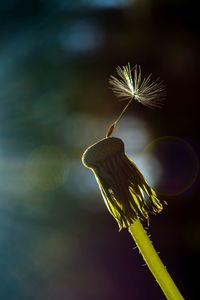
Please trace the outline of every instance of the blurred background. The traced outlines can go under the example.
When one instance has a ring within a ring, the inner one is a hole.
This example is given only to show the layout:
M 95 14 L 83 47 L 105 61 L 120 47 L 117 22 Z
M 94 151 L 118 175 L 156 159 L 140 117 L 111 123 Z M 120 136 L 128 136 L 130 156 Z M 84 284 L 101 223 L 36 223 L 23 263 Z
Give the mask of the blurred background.
M 160 215 L 152 216 L 148 231 L 155 246 L 166 266 L 186 299 L 198 299 L 199 287 L 197 262 L 200 251 L 199 201 L 200 197 L 199 166 L 200 141 L 198 136 L 199 100 L 198 61 L 199 57 L 198 24 L 198 11 L 193 1 L 119 0 L 78 0 L 74 1 L 60 0 L 0 0 L 0 7 L 0 290 L 0 300 L 39 299 L 56 300 L 122 300 L 164 299 L 163 295 L 143 261 L 126 229 L 119 233 L 116 221 L 110 216 L 105 206 L 92 173 L 81 165 L 81 156 L 86 147 L 104 137 L 109 126 L 116 118 L 126 103 L 119 102 L 109 88 L 108 79 L 111 74 L 116 75 L 115 67 L 129 63 L 133 66 L 140 63 L 144 77 L 151 73 L 153 79 L 160 77 L 166 86 L 167 96 L 162 109 L 152 110 L 137 103 L 131 106 L 123 119 L 119 123 L 114 135 L 124 140 L 127 152 L 143 173 L 148 181 L 168 204 Z

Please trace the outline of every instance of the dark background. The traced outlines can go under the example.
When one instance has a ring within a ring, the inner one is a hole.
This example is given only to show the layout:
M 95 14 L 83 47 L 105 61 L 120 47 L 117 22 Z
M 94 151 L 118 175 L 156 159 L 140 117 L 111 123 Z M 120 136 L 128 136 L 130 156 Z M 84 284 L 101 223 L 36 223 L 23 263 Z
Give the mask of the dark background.
M 125 141 L 129 153 L 168 204 L 160 215 L 152 216 L 148 232 L 166 266 L 186 299 L 197 299 L 199 294 L 198 256 L 200 251 L 199 202 L 200 197 L 199 174 L 199 152 L 200 144 L 198 136 L 199 110 L 199 91 L 198 64 L 199 52 L 198 33 L 198 10 L 193 1 L 84 0 L 80 1 L 54 0 L 29 1 L 17 0 L 0 0 L 0 7 L 0 289 L 0 300 L 42 299 L 55 300 L 100 300 L 105 299 L 125 300 L 164 299 L 163 295 L 139 254 L 126 229 L 119 233 L 117 225 L 106 209 L 92 174 L 81 165 L 81 156 L 86 147 L 104 137 L 109 125 L 123 108 L 124 102 L 118 102 L 108 87 L 109 74 L 115 74 L 115 67 L 130 62 L 132 66 L 140 64 L 144 75 L 153 74 L 152 78 L 160 77 L 166 85 L 167 97 L 162 109 L 152 110 L 134 102 L 114 134 Z

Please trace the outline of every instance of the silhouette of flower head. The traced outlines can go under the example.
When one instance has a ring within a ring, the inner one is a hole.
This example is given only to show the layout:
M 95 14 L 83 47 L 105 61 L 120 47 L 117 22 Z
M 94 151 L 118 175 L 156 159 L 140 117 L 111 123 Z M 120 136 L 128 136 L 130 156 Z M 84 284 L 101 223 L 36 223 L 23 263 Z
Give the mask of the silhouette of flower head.
M 155 214 L 160 212 L 163 207 L 154 190 L 148 185 L 143 176 L 134 163 L 124 152 L 124 144 L 120 138 L 110 137 L 100 141 L 86 149 L 82 158 L 83 163 L 86 167 L 91 169 L 94 173 L 106 205 L 109 211 L 118 223 L 120 229 L 123 228 L 129 228 L 135 219 L 148 220 L 149 216 L 149 212 Z

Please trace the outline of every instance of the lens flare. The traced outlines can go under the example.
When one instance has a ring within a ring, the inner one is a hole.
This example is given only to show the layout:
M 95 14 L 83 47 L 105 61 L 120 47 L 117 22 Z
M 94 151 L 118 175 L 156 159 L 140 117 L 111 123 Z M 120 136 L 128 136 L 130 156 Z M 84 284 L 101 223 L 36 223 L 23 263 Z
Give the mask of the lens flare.
M 199 162 L 198 157 L 194 149 L 190 143 L 183 139 L 179 138 L 175 136 L 164 136 L 154 140 L 144 149 L 143 153 L 149 153 L 154 155 L 158 159 L 161 169 L 160 182 L 158 186 L 159 194 L 169 196 L 173 196 L 181 194 L 187 191 L 194 183 L 198 175 L 199 171 Z

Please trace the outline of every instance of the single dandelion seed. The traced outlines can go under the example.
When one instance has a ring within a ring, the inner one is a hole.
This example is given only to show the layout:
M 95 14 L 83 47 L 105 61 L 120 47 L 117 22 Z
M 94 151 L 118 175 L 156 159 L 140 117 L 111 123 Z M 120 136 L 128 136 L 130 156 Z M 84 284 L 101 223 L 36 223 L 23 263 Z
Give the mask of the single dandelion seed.
M 157 78 L 155 82 L 151 81 L 151 74 L 147 77 L 142 80 L 141 67 L 137 65 L 133 68 L 133 79 L 132 76 L 132 71 L 129 62 L 127 65 L 122 67 L 118 66 L 116 69 L 119 78 L 111 75 L 109 81 L 109 83 L 115 95 L 122 100 L 127 100 L 129 101 L 113 124 L 111 124 L 107 132 L 106 137 L 110 137 L 114 130 L 116 125 L 119 121 L 133 100 L 136 100 L 146 106 L 150 108 L 154 108 L 161 107 L 166 94 L 164 84 Z

